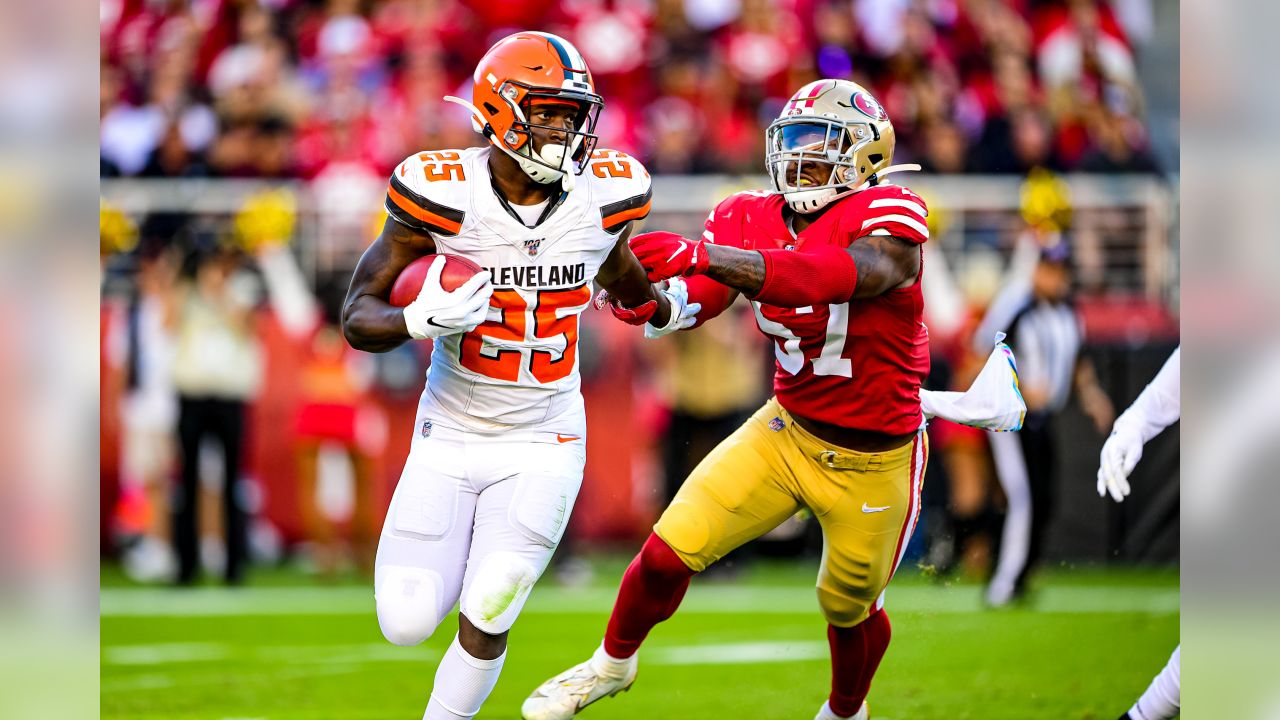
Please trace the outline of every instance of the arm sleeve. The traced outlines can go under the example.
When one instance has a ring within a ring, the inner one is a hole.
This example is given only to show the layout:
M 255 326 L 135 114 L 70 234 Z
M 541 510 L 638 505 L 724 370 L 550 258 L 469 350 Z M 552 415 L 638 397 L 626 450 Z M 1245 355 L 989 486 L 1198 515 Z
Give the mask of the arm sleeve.
M 777 249 L 759 250 L 765 262 L 765 273 L 763 285 L 753 300 L 779 307 L 794 308 L 847 302 L 853 295 L 857 282 L 857 267 L 849 252 L 837 246 L 825 245 L 801 252 Z
M 701 275 L 695 275 L 685 279 L 686 286 L 688 290 L 688 302 L 693 303 L 701 303 L 701 308 L 696 317 L 696 322 L 692 327 L 699 327 L 709 320 L 723 313 L 732 304 L 733 296 L 732 289 L 708 277 Z
M 1151 381 L 1134 402 L 1115 423 L 1115 430 L 1131 429 L 1136 431 L 1145 443 L 1149 441 L 1180 418 L 1180 347 L 1173 352 L 1155 378 Z

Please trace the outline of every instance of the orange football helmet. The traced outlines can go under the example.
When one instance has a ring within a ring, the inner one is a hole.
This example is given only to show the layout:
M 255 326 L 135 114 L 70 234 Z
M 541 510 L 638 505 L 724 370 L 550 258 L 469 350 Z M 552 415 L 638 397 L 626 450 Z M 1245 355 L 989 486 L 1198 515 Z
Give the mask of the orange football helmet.
M 555 35 L 533 31 L 513 34 L 497 42 L 481 59 L 475 71 L 472 103 L 451 96 L 445 99 L 466 106 L 473 112 L 476 127 L 491 143 L 518 161 L 525 172 L 538 182 L 549 183 L 564 179 L 566 189 L 572 189 L 572 175 L 581 174 L 597 141 L 595 129 L 603 101 L 595 91 L 593 79 L 581 55 L 571 43 Z M 577 108 L 572 130 L 530 124 L 530 105 L 539 101 L 567 103 Z M 566 144 L 547 143 L 541 148 L 533 148 L 532 129 L 545 129 L 565 133 Z

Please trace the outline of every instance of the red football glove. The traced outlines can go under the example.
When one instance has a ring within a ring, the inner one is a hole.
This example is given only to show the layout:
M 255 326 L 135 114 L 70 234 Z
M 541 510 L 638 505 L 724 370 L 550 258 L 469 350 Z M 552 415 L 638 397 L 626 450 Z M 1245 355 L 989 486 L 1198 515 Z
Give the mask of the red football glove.
M 650 282 L 657 282 L 674 277 L 684 277 L 705 273 L 709 266 L 704 240 L 690 240 L 677 234 L 663 231 L 639 234 L 629 240 L 631 249 L 646 271 Z
M 656 314 L 657 304 L 656 300 L 650 300 L 634 308 L 626 308 L 621 306 L 616 299 L 611 296 L 607 290 L 601 290 L 596 297 L 595 304 L 597 309 L 602 309 L 606 304 L 614 316 L 618 319 L 628 324 L 637 326 L 644 325 Z

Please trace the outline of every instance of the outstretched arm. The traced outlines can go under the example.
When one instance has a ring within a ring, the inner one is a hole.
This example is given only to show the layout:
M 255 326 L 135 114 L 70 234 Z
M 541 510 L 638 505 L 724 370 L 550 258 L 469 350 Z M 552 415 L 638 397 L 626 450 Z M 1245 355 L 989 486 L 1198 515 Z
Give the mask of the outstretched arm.
M 670 233 L 647 233 L 632 240 L 632 248 L 651 279 L 702 274 L 755 300 L 781 307 L 799 307 L 846 302 L 851 299 L 873 297 L 914 282 L 920 271 L 920 249 L 916 243 L 896 236 L 875 234 L 861 237 L 844 249 L 829 245 L 798 251 L 778 249 L 748 250 L 689 240 Z
M 428 235 L 408 228 L 388 217 L 379 236 L 364 252 L 355 269 L 343 308 L 342 321 L 344 335 L 353 348 L 370 352 L 385 352 L 395 348 L 410 338 L 402 308 L 390 305 L 387 300 L 394 282 L 404 268 L 419 257 L 436 252 L 434 240 Z
M 706 274 L 713 279 L 747 294 L 755 299 L 779 306 L 825 304 L 875 296 L 913 282 L 920 270 L 920 253 L 917 245 L 907 240 L 887 235 L 873 235 L 860 238 L 844 250 L 829 245 L 804 253 L 778 249 L 751 251 L 708 244 L 706 248 L 709 264 Z M 776 295 L 786 303 L 772 302 L 764 298 Z

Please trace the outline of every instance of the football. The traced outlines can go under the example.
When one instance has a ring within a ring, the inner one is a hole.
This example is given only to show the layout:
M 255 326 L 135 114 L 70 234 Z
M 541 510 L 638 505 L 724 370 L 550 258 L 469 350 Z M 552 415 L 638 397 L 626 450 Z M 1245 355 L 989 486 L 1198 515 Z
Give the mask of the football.
M 455 290 L 476 274 L 484 270 L 472 260 L 461 256 L 448 254 L 434 254 L 422 257 L 407 265 L 397 278 L 391 290 L 389 301 L 392 306 L 405 307 L 417 298 L 429 269 L 433 263 L 440 259 L 446 263 L 439 278 L 443 289 L 447 291 Z

